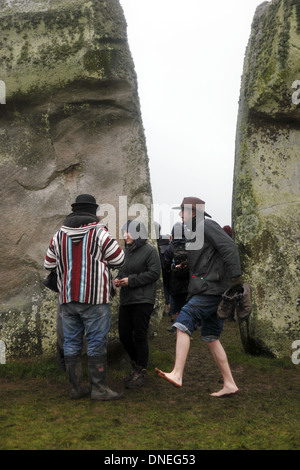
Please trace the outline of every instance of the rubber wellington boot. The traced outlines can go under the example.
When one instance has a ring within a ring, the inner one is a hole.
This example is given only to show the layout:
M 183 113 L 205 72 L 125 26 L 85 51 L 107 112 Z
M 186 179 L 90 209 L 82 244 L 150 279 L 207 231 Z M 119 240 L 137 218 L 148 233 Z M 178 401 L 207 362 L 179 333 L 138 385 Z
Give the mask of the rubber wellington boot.
M 78 399 L 88 395 L 90 391 L 89 387 L 82 386 L 82 369 L 81 356 L 65 356 L 65 360 L 66 368 L 70 384 L 71 385 L 70 396 L 71 399 Z
M 57 362 L 58 366 L 61 371 L 66 372 L 66 368 L 64 356 L 64 352 L 62 348 L 57 344 Z
M 106 354 L 95 356 L 88 356 L 88 365 L 89 375 L 91 386 L 91 399 L 94 400 L 103 400 L 101 401 L 116 400 L 124 397 L 123 393 L 120 394 L 111 390 L 108 386 L 106 382 L 107 363 L 106 360 Z

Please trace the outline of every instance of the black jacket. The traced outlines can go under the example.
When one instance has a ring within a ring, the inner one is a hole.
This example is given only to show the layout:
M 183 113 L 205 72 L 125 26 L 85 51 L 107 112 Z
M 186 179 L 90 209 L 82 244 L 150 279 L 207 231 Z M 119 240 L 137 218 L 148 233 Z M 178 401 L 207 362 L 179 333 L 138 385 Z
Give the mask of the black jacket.
M 190 277 L 188 293 L 189 298 L 195 294 L 210 295 L 222 295 L 226 289 L 230 287 L 230 279 L 237 277 L 241 275 L 241 269 L 238 249 L 231 237 L 227 235 L 223 229 L 214 221 L 209 219 L 204 219 L 204 243 L 201 249 L 188 251 L 188 260 L 190 271 Z
M 152 246 L 144 239 L 138 239 L 133 244 L 126 247 L 124 264 L 118 273 L 117 278 L 121 279 L 122 278 L 128 277 L 128 286 L 120 288 L 120 304 L 124 305 L 142 303 L 149 303 L 154 305 L 156 294 L 156 282 L 159 278 L 161 269 L 159 256 L 156 249 Z

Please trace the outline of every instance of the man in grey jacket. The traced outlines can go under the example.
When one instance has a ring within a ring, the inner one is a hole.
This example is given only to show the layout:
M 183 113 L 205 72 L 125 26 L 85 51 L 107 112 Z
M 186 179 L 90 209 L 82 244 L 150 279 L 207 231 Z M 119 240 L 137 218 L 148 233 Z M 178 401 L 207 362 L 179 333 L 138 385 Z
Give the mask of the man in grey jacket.
M 190 345 L 190 338 L 200 324 L 201 330 L 201 336 L 210 350 L 221 372 L 224 383 L 222 389 L 210 396 L 221 397 L 238 393 L 238 388 L 233 378 L 225 351 L 219 340 L 223 327 L 223 321 L 216 315 L 221 300 L 221 296 L 227 288 L 231 287 L 237 291 L 242 290 L 241 266 L 237 247 L 233 241 L 217 223 L 204 217 L 209 215 L 204 212 L 204 201 L 195 197 L 185 197 L 180 207 L 182 220 L 197 236 L 187 244 L 190 275 L 187 303 L 181 310 L 173 326 L 177 329 L 176 352 L 175 364 L 173 370 L 168 374 L 156 368 L 157 374 L 177 387 L 182 387 L 183 373 Z M 201 243 L 198 242 L 202 232 L 203 237 Z

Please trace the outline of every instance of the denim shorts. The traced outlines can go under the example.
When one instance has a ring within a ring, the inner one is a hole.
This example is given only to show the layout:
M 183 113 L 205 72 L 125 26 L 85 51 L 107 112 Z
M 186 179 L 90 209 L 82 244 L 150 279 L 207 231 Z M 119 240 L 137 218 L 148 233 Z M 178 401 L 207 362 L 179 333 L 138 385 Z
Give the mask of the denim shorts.
M 64 354 L 67 356 L 77 355 L 81 354 L 83 346 L 83 338 L 85 333 L 87 343 L 87 356 L 96 356 L 101 354 L 106 347 L 108 335 L 110 329 L 111 313 L 110 304 L 102 304 L 94 305 L 75 302 L 61 304 L 64 339 Z
M 223 329 L 223 320 L 220 320 L 217 316 L 217 309 L 221 300 L 221 296 L 214 296 L 194 295 L 182 308 L 173 326 L 182 331 L 192 336 L 193 332 L 200 326 L 202 339 L 206 342 L 211 342 L 217 340 L 220 336 Z

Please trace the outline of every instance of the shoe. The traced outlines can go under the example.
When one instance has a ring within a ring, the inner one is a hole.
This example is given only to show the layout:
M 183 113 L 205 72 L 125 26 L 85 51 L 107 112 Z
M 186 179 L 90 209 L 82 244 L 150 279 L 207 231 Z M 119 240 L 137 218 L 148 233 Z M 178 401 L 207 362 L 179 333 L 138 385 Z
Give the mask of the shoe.
M 144 385 L 146 376 L 147 374 L 147 370 L 144 368 L 137 366 L 133 374 L 131 379 L 126 383 L 126 388 L 131 389 L 140 387 Z
M 246 320 L 250 316 L 252 309 L 251 291 L 251 287 L 250 284 L 246 283 L 247 284 L 243 284 L 243 292 L 239 294 L 238 295 L 236 301 L 236 314 L 238 319 L 241 320 Z
M 225 320 L 230 318 L 234 316 L 234 312 L 237 298 L 239 294 L 231 288 L 230 288 L 226 290 L 222 296 L 222 299 L 218 307 L 217 314 L 218 318 Z
M 136 365 L 135 361 L 131 361 L 132 370 L 128 376 L 124 379 L 125 386 L 125 388 L 130 381 L 131 381 L 134 376 L 134 373 L 135 375 L 137 369 L 137 365 Z

